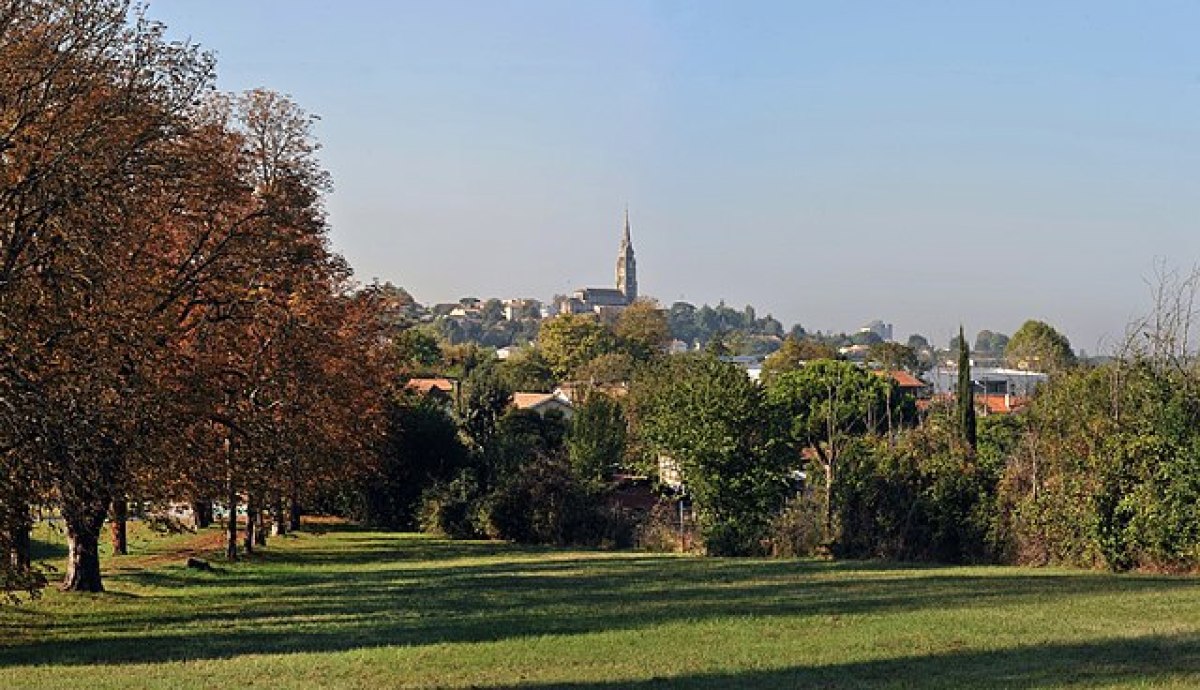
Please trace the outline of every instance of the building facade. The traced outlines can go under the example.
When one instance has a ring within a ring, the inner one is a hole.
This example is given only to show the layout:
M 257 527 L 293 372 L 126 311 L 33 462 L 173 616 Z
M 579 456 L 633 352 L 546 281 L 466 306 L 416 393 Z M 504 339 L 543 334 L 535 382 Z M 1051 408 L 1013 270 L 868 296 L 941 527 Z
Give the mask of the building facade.
M 623 233 L 619 248 L 616 265 L 616 288 L 603 288 L 587 287 L 576 290 L 569 299 L 562 302 L 560 309 L 561 313 L 595 313 L 603 315 L 618 312 L 634 302 L 638 296 L 637 270 L 635 252 L 632 242 L 629 215 L 627 209 L 625 214 Z

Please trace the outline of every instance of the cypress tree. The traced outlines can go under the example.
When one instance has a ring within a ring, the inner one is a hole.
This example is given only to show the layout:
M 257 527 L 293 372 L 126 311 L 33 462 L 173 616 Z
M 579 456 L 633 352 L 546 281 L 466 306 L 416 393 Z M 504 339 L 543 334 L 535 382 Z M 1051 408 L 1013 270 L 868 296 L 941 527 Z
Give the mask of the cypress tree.
M 970 353 L 960 324 L 958 367 L 957 396 L 958 416 L 961 436 L 963 441 L 973 450 L 976 446 L 976 416 L 973 398 L 973 385 L 971 380 L 970 363 Z

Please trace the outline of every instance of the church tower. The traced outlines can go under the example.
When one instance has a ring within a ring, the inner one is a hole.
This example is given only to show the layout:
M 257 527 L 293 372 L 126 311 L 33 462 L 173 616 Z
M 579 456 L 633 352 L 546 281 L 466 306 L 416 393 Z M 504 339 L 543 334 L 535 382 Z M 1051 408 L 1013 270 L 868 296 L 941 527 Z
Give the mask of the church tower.
M 635 252 L 631 241 L 629 215 L 626 207 L 624 230 L 617 259 L 616 272 L 616 287 L 625 296 L 627 304 L 631 304 L 636 300 L 638 295 Z

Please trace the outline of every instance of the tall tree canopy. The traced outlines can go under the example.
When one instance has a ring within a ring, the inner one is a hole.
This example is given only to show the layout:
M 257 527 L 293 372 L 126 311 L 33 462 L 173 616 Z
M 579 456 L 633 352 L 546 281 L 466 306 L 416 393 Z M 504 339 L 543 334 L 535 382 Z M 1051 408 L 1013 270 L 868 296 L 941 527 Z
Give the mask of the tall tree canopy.
M 787 484 L 788 457 L 778 440 L 776 420 L 759 387 L 750 380 L 741 369 L 707 355 L 686 355 L 665 358 L 635 380 L 631 394 L 641 434 L 662 454 L 678 464 L 695 505 L 710 553 L 744 553 L 757 551 L 769 519 L 780 506 Z
M 1060 333 L 1047 323 L 1036 320 L 1028 320 L 1012 336 L 1004 350 L 1005 359 L 1010 366 L 1049 371 L 1057 371 L 1073 366 L 1076 362 L 1076 357 L 1066 336 Z

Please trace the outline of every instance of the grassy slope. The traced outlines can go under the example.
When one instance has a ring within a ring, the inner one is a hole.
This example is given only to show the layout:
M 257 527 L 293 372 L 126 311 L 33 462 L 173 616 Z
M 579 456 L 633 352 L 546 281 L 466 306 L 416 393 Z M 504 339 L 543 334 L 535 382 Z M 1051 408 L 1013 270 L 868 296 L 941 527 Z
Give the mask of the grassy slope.
M 1008 568 L 923 568 L 864 563 L 708 559 L 644 554 L 542 550 L 487 543 L 450 543 L 420 537 L 349 531 L 274 540 L 265 558 L 204 573 L 184 570 L 174 558 L 147 556 L 113 560 L 106 595 L 86 596 L 50 592 L 34 605 L 0 608 L 0 687 L 249 687 L 278 688 L 505 687 L 524 684 L 579 688 L 708 687 L 1200 687 L 1200 580 Z M 187 548 L 177 536 L 150 546 L 168 552 Z

